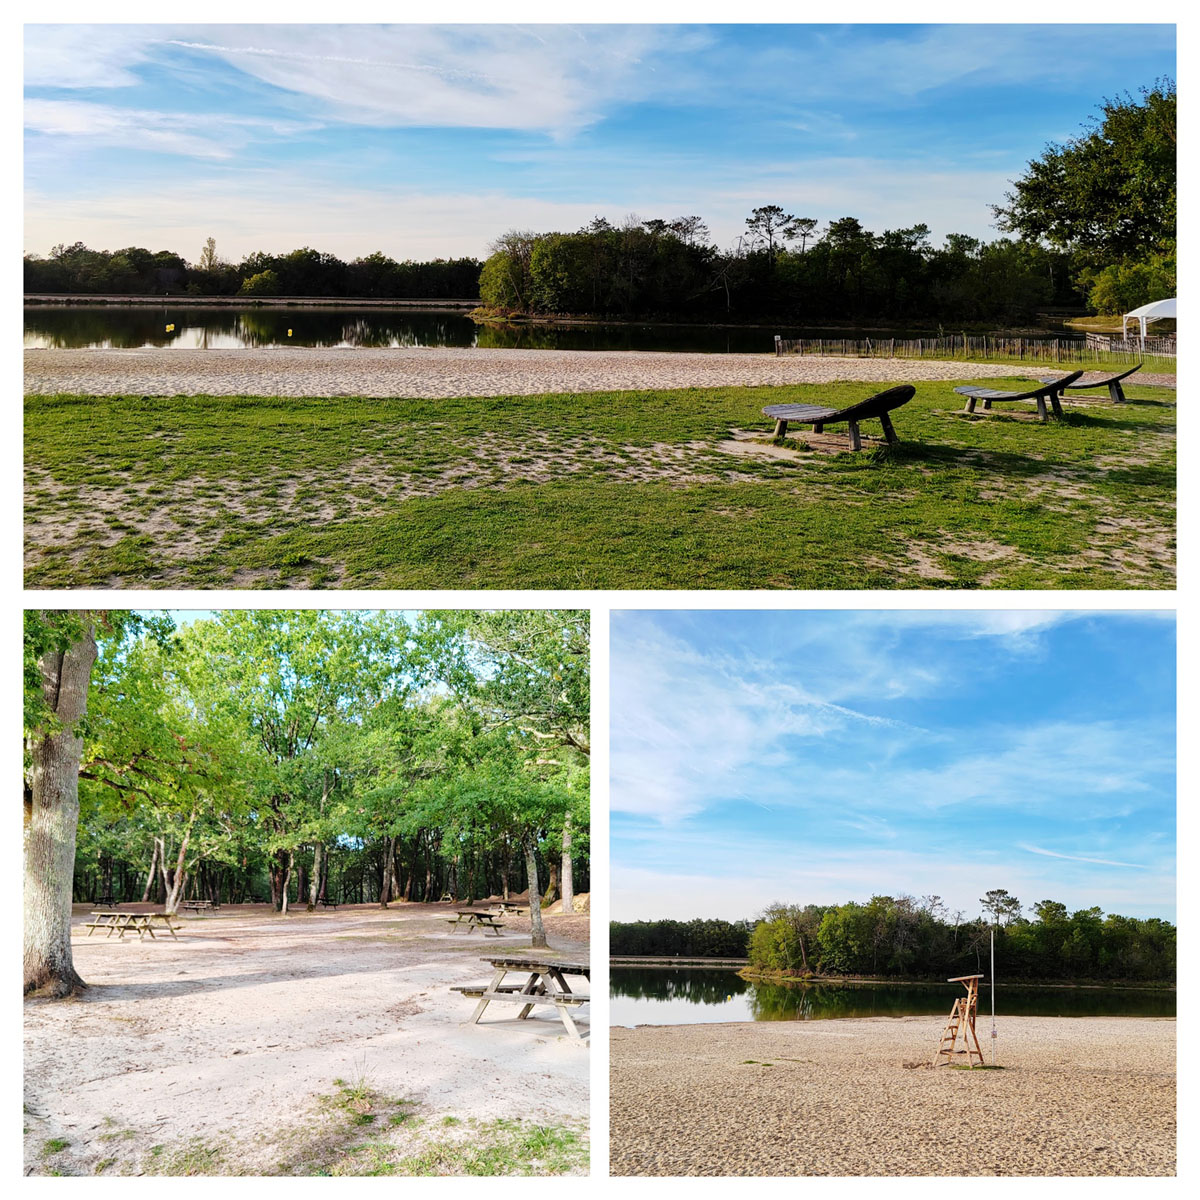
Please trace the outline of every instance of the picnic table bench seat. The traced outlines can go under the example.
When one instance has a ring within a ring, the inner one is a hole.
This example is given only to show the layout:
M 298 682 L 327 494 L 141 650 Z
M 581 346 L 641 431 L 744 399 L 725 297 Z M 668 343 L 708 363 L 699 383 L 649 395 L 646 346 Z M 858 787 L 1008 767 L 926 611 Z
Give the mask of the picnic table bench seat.
M 888 413 L 910 401 L 915 394 L 913 385 L 900 385 L 876 394 L 854 404 L 840 409 L 808 404 L 783 404 L 766 406 L 762 410 L 765 415 L 775 420 L 774 437 L 785 437 L 790 423 L 811 424 L 815 433 L 823 432 L 825 424 L 846 422 L 848 426 L 849 446 L 852 451 L 861 451 L 860 422 L 869 419 L 879 419 L 885 438 L 891 446 L 899 442 Z
M 1125 379 L 1140 369 L 1145 364 L 1139 363 L 1128 370 L 1102 379 L 1082 382 L 1078 380 L 1064 385 L 1064 389 L 1073 391 L 1107 387 L 1111 398 L 1114 403 L 1126 403 L 1127 399 L 1121 386 L 1121 381 Z M 1045 377 L 1039 380 L 1044 384 L 1057 382 L 1055 377 Z
M 1024 391 L 1009 391 L 980 386 L 962 386 L 954 388 L 955 392 L 967 398 L 965 412 L 974 414 L 976 401 L 983 401 L 984 410 L 989 410 L 993 402 L 1006 402 L 1033 400 L 1036 404 L 1039 419 L 1043 424 L 1048 421 L 1047 402 L 1057 418 L 1063 416 L 1059 397 L 1064 390 L 1084 373 L 1080 370 L 1064 376 L 1039 381 L 1038 386 Z

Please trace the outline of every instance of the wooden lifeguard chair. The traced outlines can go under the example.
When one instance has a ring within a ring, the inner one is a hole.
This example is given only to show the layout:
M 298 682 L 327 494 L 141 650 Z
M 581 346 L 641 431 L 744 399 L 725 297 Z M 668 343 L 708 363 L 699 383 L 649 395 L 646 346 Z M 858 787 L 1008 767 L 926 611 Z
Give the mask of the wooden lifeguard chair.
M 981 1067 L 985 1062 L 976 1035 L 975 1026 L 978 998 L 978 986 L 983 974 L 951 978 L 947 982 L 961 982 L 966 989 L 966 996 L 956 999 L 943 1033 L 940 1046 L 931 1065 L 936 1066 L 942 1062 L 951 1063 L 957 1055 L 967 1055 L 969 1067 L 974 1067 L 976 1058 Z M 961 1031 L 964 1049 L 957 1049 L 957 1043 Z

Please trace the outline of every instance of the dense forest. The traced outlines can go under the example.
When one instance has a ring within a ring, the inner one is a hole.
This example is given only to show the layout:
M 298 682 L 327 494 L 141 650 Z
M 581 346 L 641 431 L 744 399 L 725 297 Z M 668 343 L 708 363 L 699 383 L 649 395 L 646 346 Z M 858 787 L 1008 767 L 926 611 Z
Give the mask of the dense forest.
M 379 251 L 346 263 L 334 255 L 307 247 L 282 254 L 252 253 L 235 265 L 220 258 L 214 239 L 209 238 L 196 263 L 188 263 L 178 252 L 132 246 L 114 251 L 92 250 L 80 242 L 55 246 L 47 256 L 27 255 L 24 260 L 24 291 L 28 294 L 243 296 L 249 300 L 282 297 L 473 299 L 479 295 L 480 261 L 470 258 L 421 262 L 396 261 Z
M 553 610 L 532 612 L 341 613 L 318 611 L 225 611 L 177 627 L 167 614 L 30 612 L 26 621 L 26 983 L 42 987 L 55 972 L 45 968 L 47 931 L 69 918 L 70 900 L 158 901 L 171 913 L 186 898 L 270 902 L 279 911 L 320 902 L 469 901 L 529 891 L 544 903 L 588 889 L 589 634 L 587 613 Z
M 799 977 L 856 976 L 882 979 L 938 980 L 987 969 L 990 936 L 995 933 L 997 954 L 1008 980 L 1125 983 L 1174 981 L 1176 961 L 1176 928 L 1160 918 L 1139 919 L 1104 913 L 1097 907 L 1071 912 L 1061 903 L 1049 900 L 1036 903 L 1027 918 L 1018 899 L 997 888 L 982 897 L 983 915 L 968 920 L 963 913 L 950 913 L 940 897 L 874 896 L 866 904 L 851 902 L 839 905 L 772 905 L 750 930 L 748 922 L 666 921 L 611 925 L 610 950 L 613 955 L 747 956 L 751 972 Z M 724 926 L 729 938 L 705 943 L 701 926 Z M 720 946 L 706 952 L 699 946 Z
M 610 954 L 617 956 L 732 958 L 746 958 L 753 923 L 749 921 L 730 922 L 716 919 L 695 919 L 685 922 L 676 920 L 642 921 L 627 923 L 613 921 L 610 925 Z

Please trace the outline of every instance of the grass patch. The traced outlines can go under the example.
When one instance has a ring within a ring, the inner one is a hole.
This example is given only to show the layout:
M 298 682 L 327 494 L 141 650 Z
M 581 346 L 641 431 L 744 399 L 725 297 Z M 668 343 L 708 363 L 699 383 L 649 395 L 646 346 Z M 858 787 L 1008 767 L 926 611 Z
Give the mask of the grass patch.
M 59 1153 L 68 1148 L 71 1144 L 68 1140 L 60 1138 L 53 1138 L 44 1142 L 43 1147 L 43 1154 L 47 1156 Z
M 337 1176 L 439 1176 L 556 1175 L 587 1172 L 589 1148 L 579 1131 L 563 1125 L 540 1125 L 505 1119 L 484 1121 L 472 1120 L 458 1123 L 453 1132 L 427 1139 L 418 1146 L 373 1142 L 350 1147 L 322 1173 Z
M 436 400 L 32 396 L 25 400 L 27 587 L 697 588 L 1167 588 L 1174 587 L 1175 393 L 1135 386 L 1125 407 L 1090 398 L 1067 405 L 1066 419 L 1041 426 L 1023 404 L 987 416 L 965 417 L 952 383 L 920 383 L 915 399 L 893 415 L 902 445 L 854 454 L 731 455 L 716 448 L 735 429 L 772 437 L 761 407 L 776 402 L 850 403 L 872 385 L 840 384 Z

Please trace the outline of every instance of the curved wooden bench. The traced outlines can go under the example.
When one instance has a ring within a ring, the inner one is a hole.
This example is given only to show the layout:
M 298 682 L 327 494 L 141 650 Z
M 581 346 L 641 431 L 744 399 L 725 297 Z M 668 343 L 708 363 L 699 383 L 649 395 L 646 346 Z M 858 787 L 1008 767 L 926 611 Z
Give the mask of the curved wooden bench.
M 1086 382 L 1076 382 L 1066 385 L 1065 390 L 1083 390 L 1103 387 L 1107 387 L 1111 398 L 1114 403 L 1125 403 L 1127 400 L 1120 382 L 1142 368 L 1143 363 L 1139 363 L 1128 370 L 1105 379 Z M 1055 378 L 1047 377 L 1041 379 L 1042 384 L 1055 382 Z
M 900 385 L 879 393 L 846 408 L 838 409 L 806 404 L 788 404 L 767 406 L 762 409 L 763 414 L 775 420 L 774 437 L 785 437 L 790 422 L 812 424 L 814 432 L 822 432 L 825 424 L 848 422 L 849 446 L 852 451 L 861 450 L 859 423 L 867 419 L 880 419 L 886 441 L 892 446 L 899 443 L 888 413 L 908 402 L 916 393 L 912 385 Z
M 1036 401 L 1039 418 L 1043 424 L 1048 421 L 1047 406 L 1048 401 L 1056 417 L 1063 416 L 1059 397 L 1063 390 L 1082 375 L 1084 371 L 1080 370 L 1051 380 L 1041 380 L 1038 387 L 1022 392 L 1003 391 L 979 386 L 955 387 L 955 392 L 968 398 L 964 411 L 974 414 L 976 401 L 982 400 L 984 409 L 990 409 L 992 403 L 1028 400 Z

